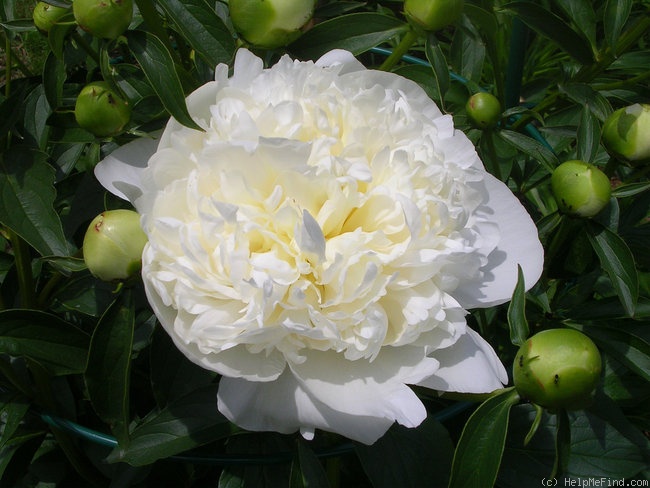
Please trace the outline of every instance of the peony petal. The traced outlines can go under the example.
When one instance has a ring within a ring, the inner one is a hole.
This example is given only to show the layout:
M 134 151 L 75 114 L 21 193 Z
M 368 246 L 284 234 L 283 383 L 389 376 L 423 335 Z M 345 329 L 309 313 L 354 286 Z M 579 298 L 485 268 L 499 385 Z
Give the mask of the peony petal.
M 276 381 L 269 383 L 251 382 L 236 378 L 221 378 L 217 398 L 219 410 L 232 422 L 245 429 L 253 431 L 274 431 L 288 434 L 300 430 L 307 440 L 313 437 L 313 432 L 316 428 L 340 434 L 348 438 L 368 445 L 373 443 L 383 435 L 394 422 L 391 418 L 354 415 L 337 411 L 310 396 L 289 371 L 285 371 Z
M 543 249 L 538 237 L 536 226 L 520 202 L 505 184 L 488 173 L 485 173 L 485 183 L 489 199 L 483 206 L 484 219 L 489 222 L 497 222 L 500 232 L 500 240 L 497 246 L 488 256 L 488 263 L 480 269 L 485 273 L 484 279 L 461 283 L 453 294 L 460 304 L 467 309 L 489 307 L 501 304 L 510 300 L 518 279 L 517 264 L 521 265 L 527 291 L 535 284 L 541 275 L 544 260 Z
M 318 59 L 315 64 L 320 67 L 342 66 L 341 70 L 339 74 L 351 73 L 361 71 L 366 71 L 365 66 L 360 62 L 348 51 L 336 49 L 325 54 Z
M 458 341 L 448 348 L 435 351 L 432 356 L 440 362 L 440 368 L 430 377 L 418 383 L 417 385 L 441 391 L 449 391 L 467 393 L 487 393 L 503 387 L 508 381 L 507 372 L 492 348 L 480 335 L 468 327 L 466 333 L 461 336 Z
M 156 152 L 159 142 L 155 135 L 149 137 L 139 138 L 120 147 L 111 153 L 96 165 L 94 172 L 97 179 L 106 189 L 115 195 L 132 203 L 142 194 L 142 172 L 147 165 L 149 158 Z
M 363 359 L 347 362 L 340 353 L 331 352 L 305 351 L 305 361 L 299 364 L 288 363 L 301 385 L 311 396 L 335 410 L 351 415 L 388 418 L 406 426 L 413 427 L 419 425 L 426 416 L 426 411 L 418 398 L 406 384 L 415 383 L 431 375 L 438 367 L 437 360 L 425 357 L 423 348 L 405 346 L 393 348 L 383 348 L 373 362 Z

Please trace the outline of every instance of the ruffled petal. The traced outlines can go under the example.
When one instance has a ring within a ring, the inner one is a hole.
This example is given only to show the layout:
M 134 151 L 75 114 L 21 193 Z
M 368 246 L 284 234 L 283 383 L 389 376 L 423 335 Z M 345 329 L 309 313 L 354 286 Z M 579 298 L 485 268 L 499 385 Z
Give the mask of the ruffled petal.
M 394 422 L 391 418 L 354 415 L 338 411 L 329 407 L 311 396 L 307 392 L 296 380 L 290 371 L 285 371 L 277 380 L 270 383 L 251 382 L 236 378 L 221 378 L 217 397 L 219 410 L 232 422 L 245 429 L 253 431 L 272 431 L 289 434 L 300 430 L 305 438 L 311 439 L 316 428 L 340 434 L 348 438 L 368 445 L 373 443 L 383 435 Z
M 115 195 L 132 203 L 142 194 L 142 172 L 146 168 L 149 158 L 156 152 L 159 142 L 154 134 L 150 137 L 139 138 L 120 147 L 111 153 L 95 167 L 94 172 L 97 179 L 106 189 Z
M 406 346 L 393 348 L 389 347 L 383 349 L 374 361 L 363 360 L 349 361 L 343 360 L 342 355 L 334 352 L 305 351 L 305 360 L 301 364 L 289 363 L 291 368 L 300 384 L 311 396 L 335 410 L 358 416 L 384 417 L 409 427 L 417 426 L 425 419 L 426 412 L 422 404 L 413 392 L 406 384 L 413 384 L 431 375 L 438 367 L 437 360 L 424 356 L 424 348 Z
M 418 383 L 418 385 L 440 391 L 449 391 L 467 393 L 487 393 L 503 387 L 508 381 L 507 372 L 492 348 L 480 335 L 468 327 L 465 333 L 450 347 L 436 351 L 431 355 L 440 362 L 440 367 L 432 376 Z
M 478 308 L 485 308 L 501 304 L 510 300 L 518 279 L 517 264 L 521 265 L 525 280 L 526 289 L 530 289 L 538 280 L 542 271 L 544 258 L 543 249 L 538 237 L 536 226 L 520 202 L 504 183 L 485 172 L 484 181 L 489 199 L 477 213 L 482 213 L 486 222 L 494 222 L 499 226 L 500 239 L 496 247 L 487 257 L 487 262 L 481 269 L 484 274 L 483 279 L 461 283 L 454 293 L 454 297 L 465 309 Z

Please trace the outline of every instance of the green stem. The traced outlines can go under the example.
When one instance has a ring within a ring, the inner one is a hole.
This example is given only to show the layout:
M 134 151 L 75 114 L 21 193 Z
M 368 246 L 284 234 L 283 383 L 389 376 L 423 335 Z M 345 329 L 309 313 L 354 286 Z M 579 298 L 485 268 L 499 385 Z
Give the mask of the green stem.
M 18 279 L 18 284 L 20 296 L 20 303 L 23 308 L 35 308 L 37 303 L 35 293 L 31 262 L 30 251 L 29 247 L 23 239 L 11 230 L 9 230 L 10 242 L 14 253 L 15 263 Z
M 45 285 L 41 291 L 38 296 L 37 304 L 40 309 L 44 308 L 52 293 L 60 282 L 63 277 L 61 273 L 55 272 L 50 278 Z
M 418 38 L 418 36 L 413 29 L 409 29 L 405 34 L 396 48 L 385 60 L 380 66 L 379 69 L 385 71 L 390 71 L 401 59 L 409 50 Z
M 97 65 L 100 65 L 100 58 L 97 52 L 77 31 L 73 31 L 71 35 L 72 39 L 90 56 Z

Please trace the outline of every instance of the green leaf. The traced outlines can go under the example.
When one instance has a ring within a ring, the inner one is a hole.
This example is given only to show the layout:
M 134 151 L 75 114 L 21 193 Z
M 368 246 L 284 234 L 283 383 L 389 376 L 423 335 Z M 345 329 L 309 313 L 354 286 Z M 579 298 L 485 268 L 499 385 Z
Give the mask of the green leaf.
M 46 161 L 47 155 L 21 146 L 16 146 L 0 156 L 0 221 L 19 235 L 32 247 L 44 256 L 52 255 L 67 256 L 71 254 L 58 214 L 54 210 L 55 191 L 53 186 L 55 179 L 54 169 Z
M 573 22 L 580 32 L 589 42 L 594 52 L 597 48 L 596 37 L 596 15 L 592 0 L 556 0 L 569 19 Z
M 355 444 L 355 450 L 363 468 L 374 488 L 417 487 L 426 486 L 430 488 L 446 487 L 449 477 L 453 452 L 453 445 L 449 434 L 443 425 L 430 416 L 421 425 L 413 429 L 395 425 L 382 437 L 372 445 Z
M 135 30 L 128 30 L 126 34 L 130 50 L 143 70 L 152 87 L 169 113 L 180 123 L 192 129 L 203 130 L 194 122 L 189 113 L 185 101 L 185 96 L 180 79 L 176 71 L 173 58 L 163 43 L 156 37 L 148 32 Z
M 4 394 L 0 399 L 0 416 L 2 419 L 2 429 L 0 429 L 0 450 L 2 450 L 12 438 L 19 427 L 30 407 L 29 402 L 15 395 L 9 396 Z
M 179 351 L 168 334 L 159 326 L 153 334 L 150 352 L 150 374 L 153 392 L 158 405 L 162 406 L 214 381 L 215 374 L 195 364 Z
M 615 54 L 617 51 L 617 43 L 623 28 L 630 14 L 633 4 L 633 0 L 607 0 L 605 6 L 603 13 L 603 21 L 605 40 Z
M 151 413 L 131 432 L 129 446 L 116 448 L 109 456 L 108 461 L 113 462 L 126 462 L 135 466 L 143 466 L 218 439 L 230 435 L 232 431 L 232 426 L 228 420 L 218 412 L 216 404 L 217 385 L 209 385 L 193 392 L 175 401 L 168 404 L 166 408 Z
M 650 381 L 650 343 L 637 335 L 620 327 L 617 328 L 593 325 L 586 326 L 572 322 L 566 322 L 569 327 L 574 328 L 583 332 L 594 340 L 599 347 L 607 352 L 624 365 L 647 381 Z
M 449 488 L 453 488 L 485 486 L 493 486 L 498 472 L 505 444 L 510 410 L 512 406 L 519 402 L 519 396 L 514 388 L 510 388 L 482 403 L 474 412 L 466 423 L 455 451 Z
M 34 360 L 45 368 L 53 375 L 60 375 L 81 373 L 85 367 L 89 342 L 89 338 L 87 334 L 69 323 L 52 314 L 33 310 L 22 310 L 14 309 L 0 312 L 0 352 L 11 356 L 24 357 Z
M 48 130 L 47 120 L 52 113 L 52 110 L 47 99 L 44 85 L 42 84 L 34 89 L 24 101 L 24 114 L 23 123 L 25 131 L 24 135 L 28 138 L 29 144 L 41 150 L 45 150 L 47 142 Z
M 297 449 L 291 466 L 290 483 L 290 488 L 324 488 L 329 486 L 327 475 L 321 463 L 311 448 L 303 441 L 299 439 L 297 442 Z
M 517 346 L 521 346 L 527 340 L 529 333 L 529 328 L 525 312 L 525 283 L 522 268 L 518 264 L 518 280 L 509 305 L 507 314 L 510 331 L 510 339 L 512 343 Z
M 617 187 L 612 190 L 612 196 L 619 198 L 623 198 L 637 195 L 644 192 L 650 190 L 650 182 L 645 181 L 645 182 L 630 183 L 626 183 L 621 185 Z
M 571 56 L 582 64 L 590 64 L 594 62 L 593 52 L 589 43 L 583 36 L 574 30 L 561 18 L 537 3 L 522 1 L 514 1 L 503 6 L 503 10 L 508 10 L 514 13 L 526 24 L 541 35 L 545 36 L 556 43 Z
M 214 10 L 203 0 L 160 0 L 159 2 L 167 14 L 178 27 L 179 31 L 187 40 L 190 45 L 212 68 L 221 63 L 229 63 L 232 59 L 235 49 L 235 41 L 233 36 Z
M 95 411 L 102 420 L 109 424 L 120 445 L 125 445 L 128 440 L 129 408 L 129 394 L 131 358 L 135 320 L 134 304 L 131 290 L 124 290 L 100 319 L 92 336 L 84 378 L 89 397 Z
M 472 25 L 464 19 L 462 19 L 460 26 L 454 33 L 450 48 L 450 57 L 451 63 L 457 73 L 469 80 L 479 83 L 481 78 L 486 54 L 486 47 L 483 41 Z
M 559 165 L 558 157 L 549 149 L 540 142 L 532 138 L 511 130 L 501 130 L 497 132 L 500 137 L 509 144 L 530 157 L 542 163 L 547 170 L 552 173 L 555 167 Z
M 437 40 L 434 34 L 430 34 L 427 38 L 425 46 L 425 52 L 428 60 L 431 65 L 436 83 L 437 90 L 440 95 L 440 101 L 444 111 L 444 98 L 445 94 L 449 88 L 450 80 L 449 68 L 445 57 L 440 45 Z
M 633 316 L 638 298 L 639 282 L 633 254 L 620 236 L 605 227 L 592 223 L 588 227 L 588 236 L 594 250 L 598 256 L 602 268 L 607 272 L 620 300 L 625 308 L 628 315 Z
M 306 59 L 316 59 L 332 49 L 346 49 L 356 56 L 408 30 L 408 25 L 396 18 L 376 13 L 353 13 L 334 18 L 318 24 L 306 32 L 296 41 L 288 46 L 289 51 L 299 58 Z
M 567 472 L 569 463 L 571 447 L 571 434 L 569 418 L 565 409 L 559 409 L 556 415 L 557 425 L 556 429 L 555 450 L 555 459 L 552 472 L 550 478 L 557 478 L 563 475 Z
M 592 162 L 595 158 L 598 152 L 600 145 L 600 137 L 601 129 L 597 118 L 589 108 L 588 106 L 583 106 L 580 119 L 577 130 L 577 159 L 588 162 Z
M 560 92 L 579 105 L 589 108 L 599 120 L 604 121 L 613 110 L 608 100 L 600 93 L 587 84 L 575 83 L 569 84 L 559 84 Z

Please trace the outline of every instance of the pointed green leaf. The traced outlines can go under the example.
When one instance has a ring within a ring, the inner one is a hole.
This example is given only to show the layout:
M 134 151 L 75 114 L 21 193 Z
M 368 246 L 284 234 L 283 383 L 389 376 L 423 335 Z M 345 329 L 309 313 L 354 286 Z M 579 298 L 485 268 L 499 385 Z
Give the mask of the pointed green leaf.
M 86 362 L 89 340 L 88 335 L 71 324 L 62 320 L 58 316 L 34 310 L 22 310 L 14 309 L 0 312 L 0 352 L 11 356 L 24 357 L 30 358 L 43 366 L 49 372 L 54 375 L 59 375 L 81 373 L 84 369 Z
M 505 444 L 510 410 L 512 406 L 519 402 L 519 396 L 514 388 L 510 388 L 482 403 L 474 412 L 466 423 L 455 451 L 449 488 L 466 488 L 482 486 L 493 486 L 498 472 Z
M 210 385 L 199 389 L 175 401 L 169 403 L 166 408 L 151 413 L 131 432 L 128 446 L 118 448 L 110 454 L 109 461 L 114 462 L 121 461 L 136 466 L 146 465 L 229 435 L 232 431 L 232 426 L 226 418 L 218 412 L 216 403 L 217 385 Z
M 425 52 L 428 60 L 432 67 L 438 91 L 440 95 L 440 102 L 444 107 L 444 97 L 450 85 L 450 79 L 449 68 L 445 57 L 440 45 L 437 40 L 434 34 L 430 34 L 427 38 L 425 46 Z
M 632 0 L 607 0 L 605 6 L 603 13 L 603 20 L 605 39 L 610 48 L 616 53 L 618 40 L 625 24 L 630 14 L 632 8 L 633 2 Z
M 521 346 L 527 339 L 529 334 L 529 328 L 525 312 L 525 285 L 523 272 L 521 266 L 518 264 L 518 280 L 509 305 L 507 314 L 510 331 L 510 339 L 512 343 L 517 346 Z
M 316 59 L 332 49 L 346 49 L 356 56 L 408 30 L 408 25 L 395 17 L 369 12 L 348 14 L 325 21 L 314 26 L 288 47 L 289 51 L 299 58 L 306 59 Z
M 160 4 L 168 15 L 178 27 L 179 31 L 187 40 L 192 48 L 213 68 L 220 63 L 227 63 L 231 61 L 235 50 L 235 39 L 214 9 L 214 2 L 212 8 L 203 0 L 159 0 Z
M 583 106 L 577 132 L 577 159 L 592 163 L 598 152 L 600 145 L 600 136 L 601 130 L 599 122 L 597 118 L 587 106 Z
M 502 139 L 514 147 L 527 155 L 543 164 L 546 169 L 551 173 L 560 164 L 554 153 L 540 142 L 532 138 L 511 130 L 501 130 L 497 132 Z
M 129 409 L 129 394 L 131 359 L 135 318 L 133 297 L 131 290 L 124 290 L 100 319 L 92 336 L 84 378 L 90 400 L 97 415 L 105 422 L 109 424 L 120 445 L 124 445 L 128 439 Z
M 534 30 L 558 44 L 558 46 L 582 64 L 590 64 L 594 62 L 593 52 L 589 43 L 583 36 L 574 30 L 561 18 L 538 3 L 523 1 L 514 1 L 503 6 L 503 10 L 508 10 L 514 13 L 525 23 Z
M 586 326 L 568 321 L 567 325 L 583 332 L 594 340 L 595 343 L 602 349 L 608 352 L 615 358 L 629 369 L 648 381 L 650 381 L 650 343 L 643 338 L 622 328 L 617 328 L 592 325 Z
M 633 254 L 620 236 L 605 227 L 592 223 L 588 227 L 588 236 L 594 250 L 598 256 L 602 268 L 607 272 L 620 300 L 624 306 L 629 316 L 633 316 L 638 298 L 639 288 L 639 282 Z
M 173 58 L 163 43 L 156 37 L 148 32 L 135 30 L 130 30 L 126 32 L 129 48 L 143 70 L 152 87 L 169 113 L 180 123 L 192 129 L 203 130 L 194 122 L 189 113 L 185 101 L 185 97 L 180 79 L 176 71 Z
M 55 191 L 54 187 L 55 175 L 54 169 L 46 162 L 47 155 L 24 147 L 15 147 L 0 156 L 0 222 L 13 230 L 41 255 L 46 256 L 50 255 L 67 256 L 71 253 L 63 231 L 59 216 L 54 210 Z

